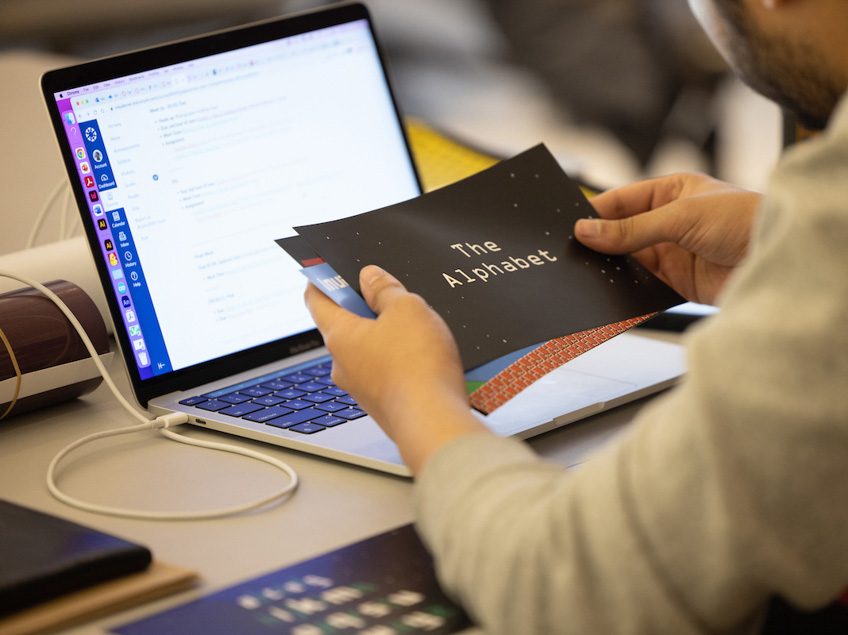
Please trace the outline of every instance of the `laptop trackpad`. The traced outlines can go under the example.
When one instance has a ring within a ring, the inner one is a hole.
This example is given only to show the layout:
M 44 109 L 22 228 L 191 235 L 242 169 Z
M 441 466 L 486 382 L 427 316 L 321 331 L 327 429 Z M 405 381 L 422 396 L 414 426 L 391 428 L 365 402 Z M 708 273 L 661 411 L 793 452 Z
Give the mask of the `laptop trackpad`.
M 601 410 L 605 402 L 636 389 L 636 384 L 577 371 L 564 366 L 550 373 L 536 382 L 482 420 L 496 433 L 503 436 L 518 435 L 565 415 L 563 423 L 583 418 Z

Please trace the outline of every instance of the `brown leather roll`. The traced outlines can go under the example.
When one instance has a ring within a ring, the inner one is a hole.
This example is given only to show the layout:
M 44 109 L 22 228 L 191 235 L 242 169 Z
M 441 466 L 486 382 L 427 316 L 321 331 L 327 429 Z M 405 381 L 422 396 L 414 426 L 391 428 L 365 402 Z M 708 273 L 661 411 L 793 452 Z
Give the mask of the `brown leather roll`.
M 6 402 L 0 404 L 0 415 L 6 412 L 10 403 L 15 402 L 7 416 L 18 414 L 78 397 L 95 389 L 103 379 L 98 376 L 92 378 L 89 373 L 74 382 L 73 373 L 50 373 L 63 365 L 91 357 L 82 341 L 66 317 L 52 301 L 35 289 L 20 289 L 0 295 L 0 328 L 8 344 L 0 340 L 0 381 L 15 379 L 17 372 L 8 348 L 11 347 L 22 377 L 20 395 L 15 399 L 5 390 L 0 398 Z M 99 354 L 109 352 L 109 339 L 104 322 L 95 304 L 84 291 L 72 283 L 61 279 L 44 284 L 65 302 L 83 326 Z

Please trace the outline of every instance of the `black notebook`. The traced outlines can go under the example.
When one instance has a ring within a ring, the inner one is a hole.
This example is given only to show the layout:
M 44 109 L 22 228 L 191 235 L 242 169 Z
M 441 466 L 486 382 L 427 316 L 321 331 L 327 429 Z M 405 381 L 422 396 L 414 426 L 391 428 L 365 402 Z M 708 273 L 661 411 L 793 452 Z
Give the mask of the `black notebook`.
M 0 615 L 5 615 L 96 584 L 146 569 L 151 564 L 151 553 L 147 548 L 78 524 L 5 501 L 0 500 Z

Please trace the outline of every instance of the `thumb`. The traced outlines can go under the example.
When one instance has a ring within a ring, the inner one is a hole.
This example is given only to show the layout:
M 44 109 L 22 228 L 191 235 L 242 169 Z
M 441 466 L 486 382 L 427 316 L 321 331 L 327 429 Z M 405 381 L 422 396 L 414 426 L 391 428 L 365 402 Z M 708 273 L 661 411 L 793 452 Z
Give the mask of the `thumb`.
M 575 236 L 583 245 L 600 252 L 614 254 L 632 253 L 663 242 L 678 242 L 680 225 L 667 207 L 619 219 L 579 219 L 575 226 Z
M 360 285 L 364 298 L 373 311 L 379 315 L 397 298 L 408 293 L 404 286 L 393 276 L 381 268 L 375 265 L 369 265 L 360 270 Z

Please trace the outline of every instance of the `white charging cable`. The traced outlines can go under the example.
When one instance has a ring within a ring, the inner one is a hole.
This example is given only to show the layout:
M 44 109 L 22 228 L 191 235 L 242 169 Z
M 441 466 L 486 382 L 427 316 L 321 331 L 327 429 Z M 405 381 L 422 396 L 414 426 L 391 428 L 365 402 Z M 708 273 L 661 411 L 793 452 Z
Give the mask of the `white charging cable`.
M 39 232 L 54 203 L 64 190 L 66 193 L 66 199 L 61 210 L 61 216 L 64 220 L 68 204 L 67 195 L 71 190 L 66 179 L 61 179 L 56 185 L 49 195 L 40 211 L 36 216 L 25 247 L 29 248 L 34 246 Z M 64 232 L 62 232 L 59 237 L 64 238 Z
M 27 248 L 35 246 L 38 234 L 45 220 L 54 206 L 60 195 L 64 191 L 64 197 L 59 212 L 59 227 L 58 236 L 60 241 L 72 237 L 79 224 L 79 216 L 74 213 L 73 198 L 73 193 L 66 179 L 62 179 L 49 194 L 44 205 L 36 216 L 26 244 Z
M 36 281 L 20 275 L 0 270 L 0 277 L 7 277 L 36 289 L 52 301 L 68 319 L 79 335 L 104 381 L 122 406 L 140 423 L 136 425 L 99 432 L 88 435 L 63 448 L 53 459 L 48 468 L 46 478 L 48 490 L 57 499 L 72 507 L 100 514 L 147 520 L 203 520 L 233 515 L 260 508 L 291 495 L 298 486 L 299 479 L 294 469 L 282 461 L 264 454 L 232 445 L 195 439 L 174 432 L 170 428 L 187 423 L 187 415 L 180 413 L 170 413 L 151 420 L 132 406 L 120 392 L 102 362 L 98 353 L 82 325 L 67 305 L 50 289 Z M 253 502 L 205 511 L 187 512 L 134 510 L 101 505 L 84 501 L 66 494 L 59 489 L 55 481 L 55 474 L 59 464 L 69 453 L 86 444 L 104 438 L 137 432 L 156 429 L 161 435 L 178 442 L 197 447 L 228 452 L 259 460 L 279 469 L 287 474 L 289 481 L 285 487 L 270 495 Z

